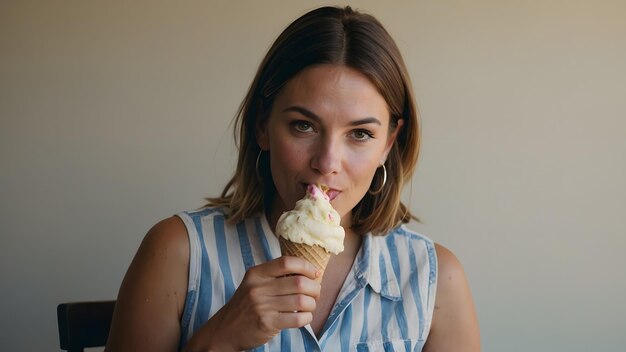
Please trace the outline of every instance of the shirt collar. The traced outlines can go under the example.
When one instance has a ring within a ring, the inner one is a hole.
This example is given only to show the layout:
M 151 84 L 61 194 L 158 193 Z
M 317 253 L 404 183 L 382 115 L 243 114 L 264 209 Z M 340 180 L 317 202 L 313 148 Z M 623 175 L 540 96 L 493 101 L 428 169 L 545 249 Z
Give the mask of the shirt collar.
M 387 236 L 375 236 L 368 232 L 364 237 L 361 251 L 357 258 L 357 269 L 356 276 L 359 281 L 363 280 L 371 287 L 373 291 L 388 299 L 396 301 L 401 299 L 400 289 L 390 261 L 392 260 L 389 255 L 389 251 L 385 251 Z

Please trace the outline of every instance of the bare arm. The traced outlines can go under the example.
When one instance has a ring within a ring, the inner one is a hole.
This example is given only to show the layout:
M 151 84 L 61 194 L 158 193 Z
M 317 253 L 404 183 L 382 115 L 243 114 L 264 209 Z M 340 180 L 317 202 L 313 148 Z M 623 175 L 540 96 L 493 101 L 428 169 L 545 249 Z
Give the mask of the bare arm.
M 480 337 L 477 317 L 468 283 L 461 264 L 451 251 L 440 245 L 436 245 L 438 261 L 438 282 L 431 330 L 424 348 L 424 352 L 471 352 L 480 351 Z
M 126 274 L 119 292 L 106 351 L 177 351 L 180 335 L 180 320 L 187 291 L 189 256 L 189 243 L 185 226 L 179 218 L 171 217 L 160 222 L 149 231 L 137 252 Z

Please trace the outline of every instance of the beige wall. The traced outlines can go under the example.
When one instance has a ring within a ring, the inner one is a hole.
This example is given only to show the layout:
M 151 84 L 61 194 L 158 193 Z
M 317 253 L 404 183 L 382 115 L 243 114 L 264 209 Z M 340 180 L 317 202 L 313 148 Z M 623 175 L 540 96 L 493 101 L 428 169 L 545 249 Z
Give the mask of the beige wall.
M 457 1 L 354 1 L 352 5 L 376 14 L 398 41 L 411 72 L 423 118 L 423 153 L 409 198 L 412 207 L 424 221 L 415 228 L 452 249 L 465 265 L 477 304 L 485 351 L 622 351 L 626 311 L 621 301 L 626 294 L 626 116 L 626 3 L 617 1 Z M 0 283 L 1 351 L 48 351 L 58 349 L 54 306 L 61 301 L 114 299 L 123 275 L 143 235 L 154 222 L 175 212 L 200 206 L 204 196 L 216 194 L 232 172 L 234 151 L 228 125 L 266 48 L 288 21 L 315 6 L 311 1 L 0 1 Z

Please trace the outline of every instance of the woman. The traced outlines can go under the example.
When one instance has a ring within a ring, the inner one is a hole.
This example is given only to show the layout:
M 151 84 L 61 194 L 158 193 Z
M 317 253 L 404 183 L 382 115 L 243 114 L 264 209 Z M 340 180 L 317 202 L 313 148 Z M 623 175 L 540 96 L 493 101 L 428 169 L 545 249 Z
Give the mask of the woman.
M 400 225 L 413 217 L 399 199 L 403 185 L 411 178 L 419 150 L 418 118 L 408 74 L 394 41 L 375 18 L 344 8 L 324 7 L 307 13 L 284 30 L 266 55 L 236 118 L 240 149 L 237 170 L 219 198 L 210 199 L 208 207 L 163 220 L 149 231 L 129 269 L 119 293 L 107 349 L 111 351 L 233 351 L 253 349 L 263 351 L 354 351 L 479 351 L 478 324 L 469 290 L 461 265 L 450 251 Z M 328 184 L 331 203 L 341 216 L 346 233 L 343 252 L 332 257 L 319 285 L 315 280 L 321 274 L 304 259 L 282 256 L 274 231 L 279 216 L 304 195 L 307 184 Z

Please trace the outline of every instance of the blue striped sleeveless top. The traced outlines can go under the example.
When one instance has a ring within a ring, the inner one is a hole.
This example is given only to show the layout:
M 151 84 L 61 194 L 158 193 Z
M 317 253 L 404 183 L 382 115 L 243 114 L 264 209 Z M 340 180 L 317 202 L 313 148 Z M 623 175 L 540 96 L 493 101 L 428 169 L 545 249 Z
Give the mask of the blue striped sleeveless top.
M 252 350 L 265 352 L 286 351 L 421 351 L 429 332 L 434 308 L 437 279 L 437 263 L 434 245 L 431 240 L 410 230 L 404 226 L 399 226 L 385 236 L 364 235 L 364 240 L 324 326 L 319 341 L 309 326 L 283 330 L 267 343 Z M 230 299 L 249 268 L 281 256 L 280 246 L 264 215 L 260 214 L 233 225 L 226 224 L 224 213 L 220 209 L 207 207 L 199 210 L 177 214 L 186 226 L 190 242 L 190 257 L 188 290 L 181 322 L 181 349 L 196 331 Z

